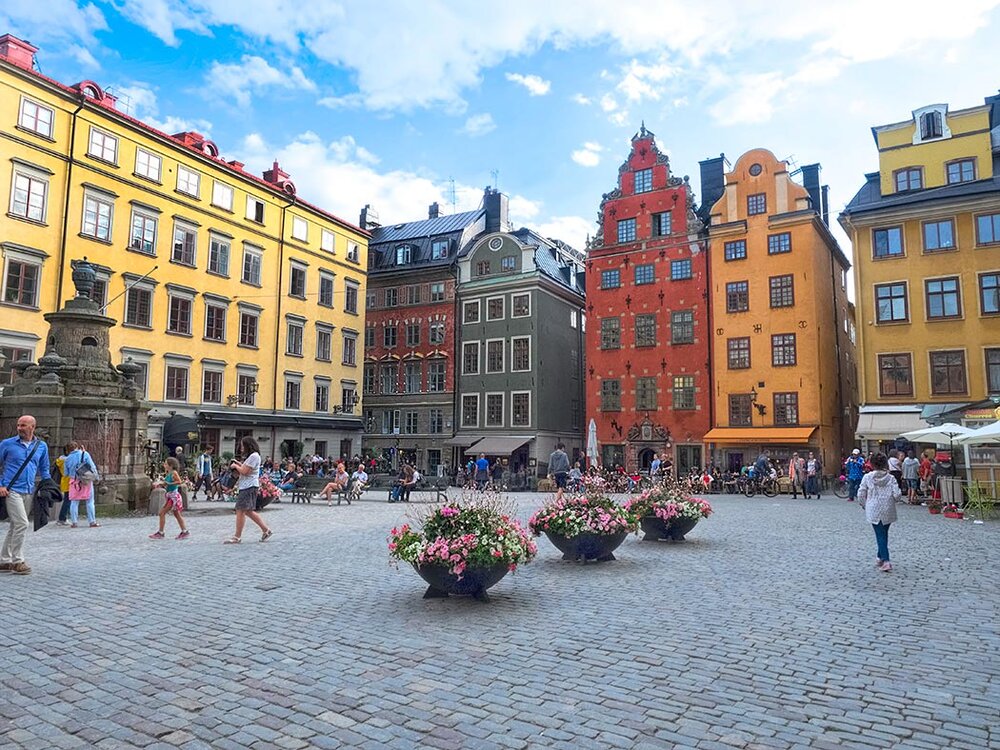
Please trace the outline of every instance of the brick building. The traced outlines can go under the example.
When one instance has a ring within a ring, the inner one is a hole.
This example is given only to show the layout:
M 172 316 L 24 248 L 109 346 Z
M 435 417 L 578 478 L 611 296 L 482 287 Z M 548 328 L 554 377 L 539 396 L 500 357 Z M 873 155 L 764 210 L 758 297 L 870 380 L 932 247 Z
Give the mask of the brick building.
M 671 176 L 668 158 L 656 146 L 654 134 L 642 127 L 632 140 L 632 151 L 619 169 L 618 187 L 604 196 L 599 213 L 600 229 L 588 252 L 587 268 L 588 326 L 586 333 L 587 387 L 587 418 L 595 420 L 602 464 L 624 464 L 629 470 L 648 468 L 654 453 L 667 453 L 680 473 L 704 463 L 702 439 L 710 426 L 710 325 L 708 303 L 708 257 L 698 236 L 703 224 L 694 212 L 693 193 L 686 179 Z

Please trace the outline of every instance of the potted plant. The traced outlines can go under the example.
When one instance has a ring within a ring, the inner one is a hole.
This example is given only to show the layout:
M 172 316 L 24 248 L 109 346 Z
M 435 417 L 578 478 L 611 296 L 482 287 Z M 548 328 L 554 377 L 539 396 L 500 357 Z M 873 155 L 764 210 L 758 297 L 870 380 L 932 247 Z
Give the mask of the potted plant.
M 582 561 L 595 560 L 600 562 L 614 560 L 613 552 L 637 526 L 637 519 L 632 513 L 612 500 L 606 490 L 606 485 L 602 479 L 594 477 L 582 480 L 584 490 L 582 494 L 566 495 L 560 500 L 553 499 L 537 511 L 529 521 L 529 528 L 537 537 L 544 533 L 556 548 L 562 552 L 564 560 Z
M 507 504 L 499 499 L 489 498 L 477 501 L 466 500 L 451 502 L 427 511 L 419 520 L 420 530 L 407 524 L 391 529 L 388 546 L 391 558 L 411 564 L 429 586 L 423 598 L 437 598 L 452 595 L 467 595 L 482 601 L 488 601 L 487 590 L 520 565 L 531 561 L 538 551 L 535 542 L 517 520 L 511 517 Z
M 280 490 L 273 482 L 270 477 L 266 473 L 260 476 L 257 504 L 257 511 L 263 508 L 280 497 Z
M 707 518 L 713 511 L 710 504 L 705 500 L 691 496 L 678 485 L 665 483 L 649 489 L 627 502 L 625 507 L 637 517 L 644 535 L 642 541 L 657 541 L 661 540 L 684 541 L 685 537 L 702 518 Z
M 963 511 L 954 503 L 948 503 L 943 508 L 943 515 L 947 518 L 963 519 L 964 515 Z
M 930 514 L 941 514 L 942 502 L 940 497 L 933 495 L 927 499 L 927 506 Z

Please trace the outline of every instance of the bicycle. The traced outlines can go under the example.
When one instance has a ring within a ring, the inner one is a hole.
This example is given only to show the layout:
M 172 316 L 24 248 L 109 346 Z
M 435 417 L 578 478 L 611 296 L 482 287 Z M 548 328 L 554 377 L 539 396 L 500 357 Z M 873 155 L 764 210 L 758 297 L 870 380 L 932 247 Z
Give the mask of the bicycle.
M 835 495 L 840 498 L 845 499 L 849 497 L 849 480 L 844 477 L 839 477 L 834 480 L 832 490 Z
M 778 483 L 776 479 L 769 477 L 762 479 L 752 478 L 747 481 L 744 492 L 747 498 L 753 497 L 758 492 L 767 497 L 773 497 L 777 496 L 779 489 Z

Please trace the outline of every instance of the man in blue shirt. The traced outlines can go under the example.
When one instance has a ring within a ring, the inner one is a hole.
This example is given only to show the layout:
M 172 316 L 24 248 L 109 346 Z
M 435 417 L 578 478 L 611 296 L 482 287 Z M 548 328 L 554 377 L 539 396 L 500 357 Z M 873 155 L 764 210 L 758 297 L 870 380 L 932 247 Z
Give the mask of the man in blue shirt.
M 23 555 L 23 545 L 28 525 L 27 507 L 34 493 L 37 479 L 50 479 L 48 448 L 45 442 L 35 438 L 36 419 L 29 415 L 23 415 L 17 420 L 17 435 L 0 441 L 0 499 L 5 500 L 10 527 L 0 552 L 0 572 L 10 572 L 20 575 L 28 575 L 32 570 L 25 563 Z M 15 477 L 23 465 L 19 475 Z
M 865 473 L 864 469 L 865 459 L 862 457 L 859 449 L 854 448 L 851 455 L 845 462 L 845 469 L 848 481 L 849 496 L 848 500 L 852 502 L 856 500 L 859 487 Z

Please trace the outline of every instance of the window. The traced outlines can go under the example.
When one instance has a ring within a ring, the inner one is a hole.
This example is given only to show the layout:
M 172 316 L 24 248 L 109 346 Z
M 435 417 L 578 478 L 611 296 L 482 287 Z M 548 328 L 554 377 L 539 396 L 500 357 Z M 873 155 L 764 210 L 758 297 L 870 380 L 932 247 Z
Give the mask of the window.
M 931 381 L 931 392 L 935 395 L 962 394 L 967 393 L 967 383 L 964 351 L 959 350 L 951 351 L 936 351 L 930 353 Z
M 987 375 L 987 389 L 988 393 L 1000 393 L 1000 348 L 991 348 L 985 350 L 985 355 Z
M 367 326 L 365 330 L 365 335 L 364 344 L 366 348 L 370 348 L 375 346 L 376 335 L 375 334 L 375 328 L 372 326 Z
M 330 386 L 328 382 L 320 381 L 315 383 L 314 408 L 314 412 L 324 413 L 329 410 L 329 396 Z
M 729 426 L 734 427 L 748 427 L 752 426 L 752 398 L 750 394 L 729 394 L 728 400 L 729 414 Z
M 671 262 L 671 280 L 683 280 L 692 278 L 692 261 L 689 259 L 684 259 L 682 260 L 675 260 Z
M 383 328 L 383 345 L 387 348 L 393 348 L 397 346 L 397 327 L 394 325 L 388 325 Z
M 479 362 L 480 342 L 467 342 L 463 344 L 463 374 L 468 375 L 472 375 L 479 374 Z
M 873 248 L 874 258 L 880 258 L 898 256 L 902 255 L 904 251 L 903 244 L 902 227 L 890 227 L 873 230 Z
M 434 434 L 439 434 L 444 432 L 444 413 L 442 409 L 433 408 L 428 411 L 429 429 L 429 433 Z
M 221 342 L 224 342 L 226 338 L 226 326 L 227 308 L 224 306 L 206 303 L 205 308 L 205 339 Z
M 501 258 L 500 268 L 501 266 L 501 271 L 512 271 L 516 270 L 517 260 L 515 256 L 505 256 Z
M 491 321 L 498 320 L 502 320 L 505 316 L 505 306 L 503 297 L 495 297 L 487 300 L 487 320 Z
M 404 392 L 409 393 L 420 393 L 422 382 L 422 373 L 420 363 L 414 362 L 410 362 L 405 365 L 404 370 Z
M 0 346 L 0 352 L 3 355 L 4 363 L 0 370 L 0 385 L 5 385 L 12 384 L 18 377 L 12 367 L 15 362 L 22 360 L 32 361 L 34 354 L 33 349 L 8 346 Z
M 406 332 L 405 336 L 406 346 L 411 347 L 419 346 L 420 340 L 420 325 L 416 323 L 406 324 Z
M 959 280 L 956 276 L 942 279 L 925 280 L 925 288 L 928 319 L 956 318 L 961 316 Z
M 644 410 L 657 410 L 657 386 L 655 377 L 639 377 L 636 381 L 636 409 L 641 411 Z
M 111 236 L 113 212 L 113 203 L 111 198 L 88 192 L 85 196 L 82 228 L 81 233 L 86 236 L 109 242 L 111 241 Z
M 334 302 L 334 278 L 331 274 L 320 271 L 319 284 L 318 304 L 327 307 L 332 307 Z
M 442 322 L 429 323 L 429 343 L 433 345 L 439 345 L 445 342 L 445 324 Z
M 511 420 L 511 426 L 530 426 L 530 392 L 513 392 L 511 396 L 512 409 Z
M 188 392 L 188 378 L 189 372 L 186 367 L 171 365 L 166 366 L 165 385 L 165 399 L 175 401 L 186 401 Z
M 331 361 L 332 357 L 332 331 L 327 328 L 317 328 L 316 353 L 316 359 L 320 361 Z
M 183 224 L 175 223 L 174 227 L 173 244 L 171 254 L 171 261 L 185 265 L 195 266 L 197 235 L 196 228 Z
M 232 187 L 218 181 L 214 181 L 213 186 L 213 191 L 212 204 L 227 211 L 233 211 L 234 191 Z
M 380 375 L 381 392 L 384 394 L 394 394 L 397 392 L 398 378 L 398 369 L 396 364 L 385 364 L 381 366 Z
M 726 298 L 727 312 L 732 313 L 746 311 L 749 309 L 749 302 L 748 281 L 740 281 L 736 282 L 731 282 L 726 284 Z
M 155 255 L 156 236 L 158 227 L 158 217 L 154 214 L 148 213 L 133 207 L 130 229 L 129 249 L 151 255 Z
M 479 397 L 477 393 L 470 395 L 463 395 L 462 400 L 462 427 L 477 427 L 479 419 L 478 417 Z
M 783 393 L 775 393 L 773 402 L 774 414 L 774 425 L 793 426 L 799 424 L 798 407 L 798 396 L 797 392 L 785 392 Z
M 794 306 L 794 277 L 792 274 L 769 277 L 770 307 L 774 308 Z
M 621 321 L 617 316 L 612 318 L 604 318 L 600 320 L 601 338 L 601 349 L 618 349 L 621 345 Z
M 246 283 L 256 286 L 261 286 L 261 278 L 262 256 L 261 251 L 244 246 L 242 274 L 241 280 Z
M 407 245 L 400 245 L 395 250 L 395 265 L 403 265 L 411 263 L 411 248 Z
M 446 388 L 446 364 L 442 361 L 437 360 L 428 362 L 427 369 L 428 392 L 443 392 Z
M 636 238 L 636 218 L 630 218 L 617 221 L 617 239 L 618 243 L 633 242 Z
M 297 380 L 286 380 L 285 385 L 285 395 L 284 408 L 290 410 L 296 410 L 300 409 L 301 401 L 301 382 Z
M 662 212 L 652 214 L 652 236 L 657 237 L 667 236 L 671 234 L 672 230 L 672 214 L 669 212 Z
M 177 191 L 190 195 L 197 198 L 199 194 L 200 182 L 200 174 L 181 165 L 178 165 L 177 176 Z
M 54 115 L 54 110 L 22 97 L 18 122 L 19 126 L 48 138 L 52 138 Z
M 486 346 L 486 373 L 500 373 L 504 372 L 504 356 L 506 341 L 501 339 L 487 341 Z
M 772 350 L 772 366 L 793 366 L 797 364 L 796 334 L 776 334 L 771 336 Z
M 976 180 L 975 159 L 964 159 L 957 161 L 951 162 L 946 165 L 947 177 L 948 184 L 953 184 L 972 181 Z
M 219 275 L 228 277 L 229 273 L 230 251 L 230 241 L 220 236 L 210 234 L 208 271 Z
M 398 289 L 394 287 L 392 288 L 386 288 L 384 291 L 384 307 L 394 307 L 398 306 Z
M 99 277 L 95 282 L 88 297 L 103 311 L 107 303 L 108 279 Z
M 515 318 L 526 317 L 530 316 L 530 294 L 514 294 L 512 297 L 512 310 L 511 317 Z
M 602 271 L 601 280 L 601 289 L 612 289 L 620 287 L 620 271 L 616 269 Z
M 432 242 L 431 255 L 431 260 L 439 260 L 447 257 L 449 244 L 448 240 L 436 240 Z
M 1000 272 L 983 273 L 979 277 L 980 298 L 981 310 L 981 315 L 993 315 L 1000 314 Z
M 293 263 L 290 264 L 289 285 L 288 296 L 305 299 L 306 295 L 306 268 Z
M 749 216 L 763 214 L 767 212 L 766 204 L 766 193 L 759 193 L 757 194 L 752 194 L 747 196 L 747 213 Z
M 10 213 L 15 216 L 38 222 L 45 222 L 47 206 L 48 179 L 39 173 L 31 171 L 15 168 L 11 194 Z
M 38 293 L 41 268 L 40 264 L 15 259 L 12 257 L 7 260 L 7 267 L 4 279 L 4 294 L 3 299 L 5 303 L 29 307 L 38 307 Z
M 503 418 L 504 410 L 504 394 L 486 394 L 486 404 L 485 425 L 489 427 L 502 427 L 504 422 Z
M 358 243 L 352 242 L 348 242 L 347 259 L 354 262 L 359 262 L 359 258 L 360 254 L 359 247 Z
M 894 172 L 894 177 L 896 192 L 901 192 L 911 190 L 917 190 L 922 188 L 922 169 L 918 168 L 908 167 Z
M 292 238 L 304 242 L 308 241 L 308 222 L 303 218 L 297 216 L 293 216 L 292 221 Z
M 643 314 L 635 316 L 635 347 L 644 347 L 655 346 L 657 342 L 657 327 L 655 314 Z
M 257 383 L 255 375 L 238 373 L 237 380 L 237 388 L 238 404 L 252 406 L 255 404 L 255 399 L 257 387 Z
M 693 410 L 696 408 L 695 397 L 695 381 L 694 376 L 675 376 L 673 380 L 672 397 L 672 406 L 674 410 Z
M 91 127 L 89 144 L 87 153 L 91 156 L 113 164 L 117 164 L 118 139 L 114 136 L 110 134 L 93 127 Z
M 750 337 L 739 337 L 727 339 L 728 369 L 746 369 L 750 368 L 751 358 Z
M 977 216 L 977 244 L 982 245 L 1000 243 L 1000 213 Z
M 247 219 L 258 223 L 264 223 L 264 215 L 265 205 L 263 201 L 259 200 L 253 196 L 249 195 L 247 196 L 246 217 Z
M 954 221 L 949 219 L 940 221 L 930 222 L 924 223 L 923 228 L 924 250 L 927 252 L 955 249 L 954 234 Z
M 638 194 L 652 191 L 652 168 L 648 168 L 646 169 L 639 170 L 634 173 L 634 182 L 635 186 L 634 193 Z
M 931 111 L 920 116 L 920 138 L 923 140 L 942 137 L 943 133 L 942 113 L 935 111 Z
M 320 248 L 325 251 L 333 253 L 335 250 L 335 236 L 333 232 L 325 229 L 321 229 L 321 233 Z
M 791 234 L 786 232 L 768 236 L 768 254 L 770 255 L 787 253 L 791 252 Z
M 286 321 L 286 354 L 297 356 L 302 356 L 303 350 L 303 341 L 304 327 L 302 323 L 297 321 Z
M 683 310 L 671 312 L 671 344 L 688 344 L 694 342 L 694 313 L 690 310 Z
M 483 276 L 491 274 L 491 265 L 489 260 L 477 262 L 476 267 L 476 276 Z
M 731 261 L 747 258 L 747 246 L 745 240 L 738 240 L 724 243 L 724 257 L 725 261 Z
M 239 342 L 242 346 L 254 348 L 258 348 L 258 315 L 255 313 L 240 311 L 240 337 Z
M 408 434 L 414 434 L 418 432 L 418 412 L 410 411 L 404 413 L 403 433 Z
M 641 264 L 634 267 L 634 283 L 637 285 L 654 284 L 654 264 Z
M 222 403 L 223 379 L 223 372 L 214 370 L 205 370 L 203 373 L 203 384 L 202 403 Z
M 173 333 L 187 335 L 191 335 L 191 299 L 186 297 L 182 297 L 171 295 L 169 298 L 168 326 L 167 331 Z
M 478 323 L 480 319 L 480 304 L 478 300 L 477 301 L 464 303 L 463 308 L 463 323 L 468 324 Z
M 530 337 L 515 337 L 511 339 L 512 349 L 511 372 L 523 372 L 531 370 L 531 354 Z
M 429 288 L 431 302 L 435 302 L 444 301 L 445 297 L 445 285 L 442 281 L 437 283 L 432 283 Z
M 621 385 L 619 379 L 604 379 L 601 383 L 601 411 L 621 411 Z
M 405 287 L 406 297 L 406 304 L 411 305 L 420 303 L 421 299 L 421 289 L 420 285 L 410 285 Z
M 344 333 L 342 343 L 342 364 L 347 365 L 356 365 L 356 335 Z
M 892 283 L 875 286 L 876 319 L 878 323 L 885 323 L 904 322 L 909 320 L 908 309 L 907 287 L 905 283 Z
M 344 295 L 345 293 L 345 304 L 344 309 L 346 312 L 356 314 L 358 311 L 359 286 L 355 283 L 348 281 L 345 284 Z
M 400 410 L 388 410 L 382 413 L 383 420 L 382 429 L 383 434 L 399 434 L 400 414 Z
M 124 325 L 146 328 L 151 328 L 152 289 L 133 285 L 126 293 L 125 314 Z
M 162 159 L 158 156 L 138 147 L 136 153 L 135 174 L 155 182 L 159 182 L 161 173 Z

